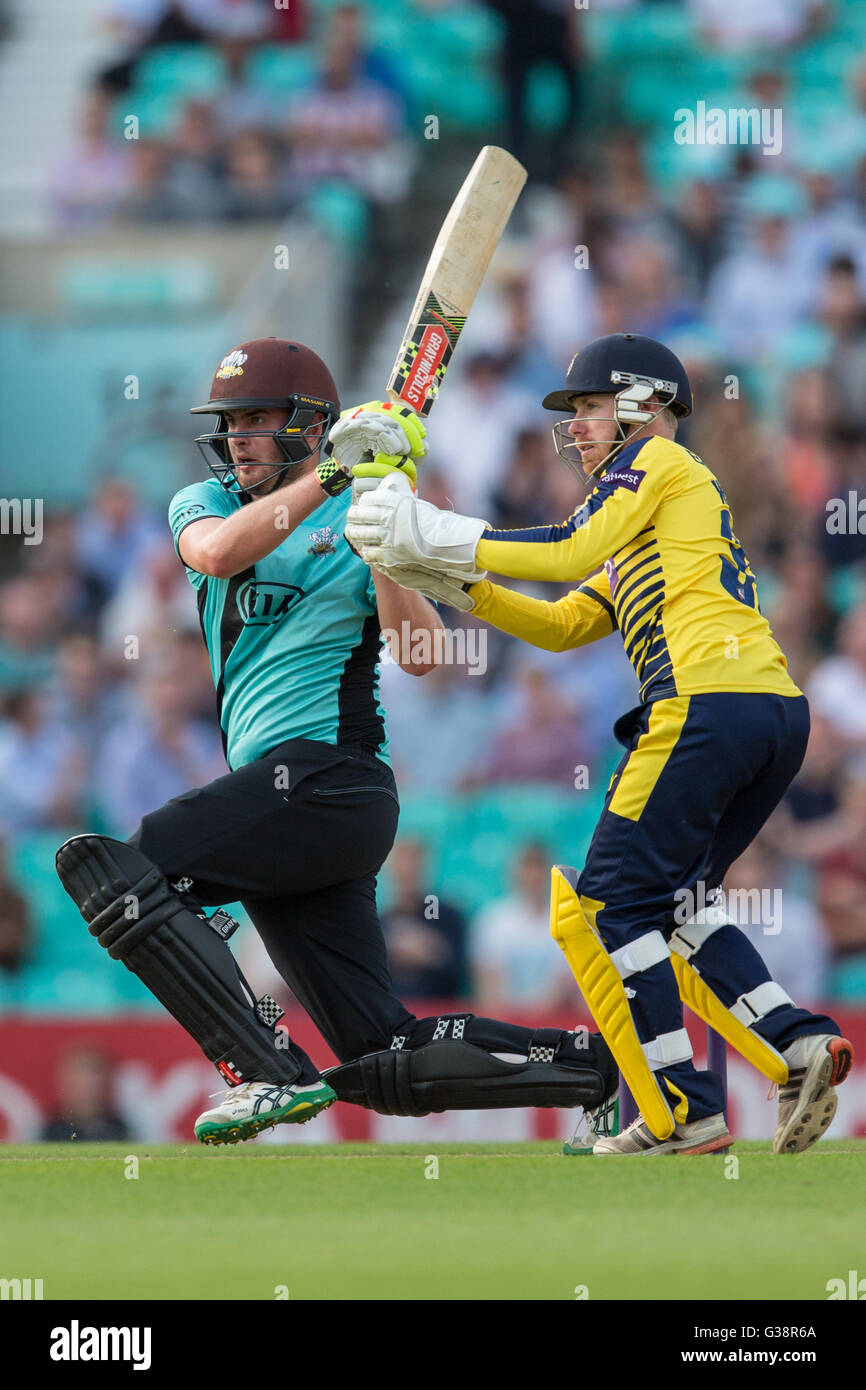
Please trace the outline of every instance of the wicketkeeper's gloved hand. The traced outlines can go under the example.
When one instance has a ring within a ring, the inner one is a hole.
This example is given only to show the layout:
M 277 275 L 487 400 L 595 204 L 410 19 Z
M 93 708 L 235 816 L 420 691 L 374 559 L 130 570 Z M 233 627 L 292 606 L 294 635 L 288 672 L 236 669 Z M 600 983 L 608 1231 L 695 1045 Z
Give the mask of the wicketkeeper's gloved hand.
M 372 491 L 355 498 L 347 516 L 345 534 L 348 541 L 367 563 L 387 574 L 397 568 L 443 573 L 471 584 L 485 576 L 477 567 L 475 555 L 478 543 L 487 526 L 487 521 L 443 510 L 416 497 L 406 478 L 394 470 Z
M 474 600 L 468 591 L 470 586 L 462 576 L 451 575 L 444 571 L 434 572 L 420 568 L 402 567 L 385 568 L 380 566 L 372 566 L 381 573 L 406 589 L 414 590 L 437 603 L 445 603 L 464 612 L 472 611 L 475 605 Z
M 417 469 L 414 460 L 422 458 L 427 452 L 426 428 L 422 420 L 409 407 L 392 402 L 373 401 L 343 412 L 329 434 L 330 457 L 321 461 L 315 472 L 324 490 L 332 494 L 340 492 L 354 480 L 374 480 L 359 489 L 365 490 L 392 472 L 399 471 L 405 474 L 414 490 L 417 482 Z

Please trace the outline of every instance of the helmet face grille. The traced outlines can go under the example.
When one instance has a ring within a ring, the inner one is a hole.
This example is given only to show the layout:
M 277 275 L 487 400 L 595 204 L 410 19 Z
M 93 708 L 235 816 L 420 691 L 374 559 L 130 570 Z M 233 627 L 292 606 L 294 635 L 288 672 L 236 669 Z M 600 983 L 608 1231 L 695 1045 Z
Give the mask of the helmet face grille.
M 241 436 L 245 438 L 268 437 L 275 441 L 284 461 L 274 464 L 274 471 L 254 485 L 256 489 L 277 475 L 282 482 L 289 468 L 303 463 L 319 449 L 324 449 L 331 426 L 338 417 L 338 410 L 334 403 L 299 395 L 275 401 L 225 401 L 216 406 L 217 429 L 197 436 L 195 441 L 209 469 L 227 491 L 235 493 L 253 492 L 241 485 L 235 472 L 229 442 L 232 437 Z M 275 429 L 229 429 L 223 411 L 257 408 L 285 409 L 287 419 Z M 202 413 L 207 407 L 199 407 L 195 413 Z

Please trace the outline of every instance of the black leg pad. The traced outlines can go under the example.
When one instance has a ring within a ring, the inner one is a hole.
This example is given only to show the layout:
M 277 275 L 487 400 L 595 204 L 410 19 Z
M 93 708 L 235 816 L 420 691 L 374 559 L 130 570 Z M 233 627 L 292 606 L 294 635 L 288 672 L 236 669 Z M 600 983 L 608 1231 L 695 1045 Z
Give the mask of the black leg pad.
M 418 1116 L 449 1110 L 475 1110 L 523 1107 L 583 1107 L 590 1110 L 603 1102 L 613 1083 L 604 1066 L 596 1067 L 589 1058 L 585 1067 L 533 1060 L 522 1063 L 505 1062 L 470 1042 L 445 1039 L 413 1048 L 377 1052 L 325 1071 L 324 1076 L 342 1101 L 359 1105 L 385 1115 Z
M 302 1067 L 288 1048 L 288 1035 L 260 1018 L 230 950 L 215 928 L 185 905 L 158 868 L 135 847 L 107 837 L 89 834 L 72 837 L 57 851 L 56 868 L 62 884 L 80 910 L 91 933 L 108 952 L 137 976 L 199 1045 L 207 1058 L 214 1063 L 229 1085 L 250 1081 L 294 1082 Z

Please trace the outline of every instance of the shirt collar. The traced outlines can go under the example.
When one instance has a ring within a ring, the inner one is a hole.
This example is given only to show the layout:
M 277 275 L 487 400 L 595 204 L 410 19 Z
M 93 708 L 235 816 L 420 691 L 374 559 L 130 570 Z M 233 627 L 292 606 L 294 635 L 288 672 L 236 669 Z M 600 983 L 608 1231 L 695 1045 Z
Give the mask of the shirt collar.
M 603 479 L 623 469 L 629 468 L 642 448 L 654 437 L 650 436 L 626 445 L 618 454 L 611 465 L 601 475 Z

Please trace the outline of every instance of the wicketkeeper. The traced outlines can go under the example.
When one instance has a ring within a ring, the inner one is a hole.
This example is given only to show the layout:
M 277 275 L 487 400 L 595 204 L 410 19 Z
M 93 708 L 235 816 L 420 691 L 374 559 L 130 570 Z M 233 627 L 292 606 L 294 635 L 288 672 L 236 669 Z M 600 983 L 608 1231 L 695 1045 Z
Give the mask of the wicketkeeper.
M 399 810 L 378 686 L 381 628 L 414 634 L 409 651 L 393 653 L 403 668 L 421 676 L 431 668 L 412 660 L 416 635 L 442 627 L 429 600 L 372 571 L 344 539 L 353 477 L 369 487 L 396 468 L 408 485 L 425 450 L 424 427 L 408 409 L 360 407 L 341 421 L 336 386 L 323 360 L 301 344 L 269 337 L 244 343 L 222 358 L 207 402 L 192 412 L 216 415 L 216 428 L 197 439 L 214 477 L 178 491 L 168 511 L 176 546 L 193 586 L 216 689 L 218 715 L 230 773 L 146 816 L 128 843 L 89 833 L 66 841 L 57 854 L 58 873 L 101 945 L 141 979 L 216 1065 L 229 1088 L 222 1102 L 199 1117 L 194 1131 L 204 1143 L 238 1142 L 273 1124 L 306 1121 L 339 1098 L 388 1114 L 517 1106 L 598 1106 L 616 1090 L 616 1069 L 604 1040 L 583 1030 L 531 1029 L 462 1013 L 418 1020 L 393 993 L 376 905 L 376 874 L 392 848 Z M 341 1062 L 325 1076 L 277 1023 L 281 1012 L 270 997 L 258 999 L 240 974 L 227 941 L 236 924 L 220 905 L 241 900 L 277 969 Z
M 543 406 L 569 416 L 553 427 L 557 452 L 593 490 L 563 524 L 507 531 L 491 529 L 485 521 L 439 510 L 415 497 L 398 473 L 359 497 L 349 514 L 348 537 L 370 564 L 418 590 L 550 651 L 575 648 L 619 630 L 639 684 L 639 704 L 616 723 L 614 733 L 627 750 L 611 781 L 582 872 L 559 866 L 553 870 L 552 929 L 642 1113 L 622 1134 L 597 1140 L 595 1153 L 709 1152 L 730 1144 L 719 1076 L 695 1069 L 682 1012 L 683 1001 L 780 1088 L 775 1152 L 800 1152 L 824 1134 L 836 1111 L 836 1088 L 850 1070 L 853 1051 L 831 1018 L 800 1009 L 770 974 L 749 940 L 725 914 L 717 886 L 775 808 L 802 763 L 809 734 L 809 709 L 759 608 L 753 570 L 737 538 L 723 488 L 699 457 L 675 442 L 677 421 L 693 409 L 689 382 L 680 360 L 660 342 L 624 332 L 595 340 L 574 356 L 564 386 L 545 397 Z M 528 597 L 487 581 L 486 570 L 517 579 L 571 581 L 577 587 L 555 603 Z

